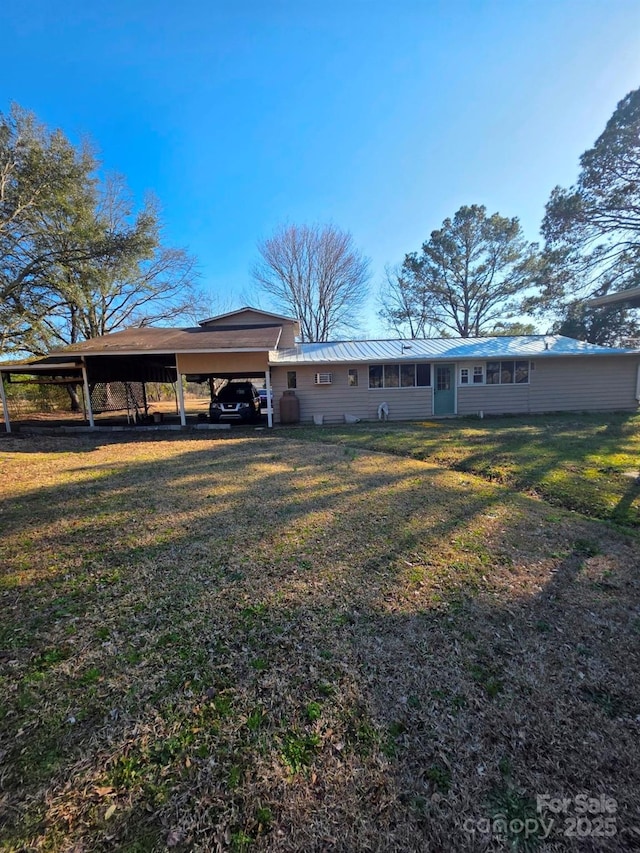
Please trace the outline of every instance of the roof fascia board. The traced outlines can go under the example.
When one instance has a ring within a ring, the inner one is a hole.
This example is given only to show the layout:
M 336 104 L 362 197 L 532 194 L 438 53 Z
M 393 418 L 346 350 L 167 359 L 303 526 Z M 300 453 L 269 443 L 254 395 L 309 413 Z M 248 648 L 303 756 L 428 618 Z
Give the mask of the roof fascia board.
M 131 350 L 87 351 L 77 354 L 83 357 L 139 356 L 152 355 L 202 354 L 205 353 L 225 353 L 230 354 L 250 352 L 263 352 L 268 353 L 271 348 L 233 348 L 211 349 L 200 348 L 196 349 L 165 349 L 143 350 Z
M 624 290 L 587 300 L 585 304 L 588 307 L 598 307 L 623 303 L 627 302 L 640 300 L 640 286 Z
M 54 372 L 58 370 L 73 369 L 81 370 L 82 366 L 81 363 L 73 362 L 46 365 L 30 364 L 0 363 L 0 372 L 6 373 L 11 372 L 15 373 L 20 372 Z

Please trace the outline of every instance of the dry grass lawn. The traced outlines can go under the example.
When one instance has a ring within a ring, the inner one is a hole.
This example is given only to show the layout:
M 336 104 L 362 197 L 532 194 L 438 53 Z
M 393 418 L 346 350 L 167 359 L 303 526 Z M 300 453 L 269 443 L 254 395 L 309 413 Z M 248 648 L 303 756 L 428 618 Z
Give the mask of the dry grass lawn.
M 1 850 L 112 851 L 323 851 L 628 850 L 640 847 L 640 574 L 639 535 L 553 507 L 501 485 L 414 459 L 280 438 L 233 434 L 192 437 L 0 437 L 0 581 L 1 585 L 0 840 Z M 616 798 L 614 836 L 600 813 L 576 822 L 575 804 L 557 818 L 546 839 L 536 817 L 536 794 L 573 797 L 581 793 Z M 503 814 L 508 832 L 485 832 L 487 820 Z M 590 838 L 571 837 L 572 828 L 589 829 Z M 530 838 L 518 829 L 532 820 Z

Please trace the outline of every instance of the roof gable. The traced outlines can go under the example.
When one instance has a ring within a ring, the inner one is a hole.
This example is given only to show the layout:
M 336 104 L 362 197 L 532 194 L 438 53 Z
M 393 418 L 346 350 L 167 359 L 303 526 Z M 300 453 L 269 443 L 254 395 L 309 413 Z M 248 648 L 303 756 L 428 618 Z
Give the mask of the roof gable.
M 288 317 L 265 311 L 250 306 L 246 306 L 242 308 L 199 321 L 199 326 L 209 326 L 217 324 L 226 325 L 231 322 L 235 324 L 257 325 L 261 323 L 270 322 L 271 324 L 275 321 L 298 325 L 298 321 L 294 318 Z

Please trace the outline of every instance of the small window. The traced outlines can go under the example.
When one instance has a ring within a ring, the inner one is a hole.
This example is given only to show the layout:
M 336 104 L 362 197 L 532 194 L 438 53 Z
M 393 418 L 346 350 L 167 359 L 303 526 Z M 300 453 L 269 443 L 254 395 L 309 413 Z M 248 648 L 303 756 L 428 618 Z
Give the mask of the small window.
M 369 388 L 383 388 L 383 370 L 382 365 L 370 365 L 369 368 Z
M 351 387 L 358 387 L 358 369 L 348 369 L 348 385 Z
M 523 383 L 525 384 L 529 382 L 529 361 L 516 361 L 515 366 L 515 381 L 519 384 Z
M 400 381 L 401 387 L 414 387 L 416 383 L 415 375 L 416 373 L 416 368 L 415 364 L 400 364 Z
M 297 389 L 297 378 L 296 371 L 287 371 L 287 389 Z
M 482 384 L 484 381 L 484 370 L 482 365 L 475 365 L 473 369 L 473 384 Z
M 460 368 L 460 384 L 463 385 L 469 384 L 469 368 Z
M 446 365 L 447 366 L 436 366 L 436 391 L 447 391 L 451 390 L 452 378 L 452 370 L 450 366 Z
M 416 385 L 420 387 L 429 387 L 431 384 L 431 364 L 416 364 Z

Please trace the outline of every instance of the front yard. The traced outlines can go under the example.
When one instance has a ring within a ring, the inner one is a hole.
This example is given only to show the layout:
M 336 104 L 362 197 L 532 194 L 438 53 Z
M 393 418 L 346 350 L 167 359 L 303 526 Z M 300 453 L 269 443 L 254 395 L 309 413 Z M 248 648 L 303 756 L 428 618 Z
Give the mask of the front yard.
M 257 435 L 52 438 L 0 437 L 0 588 L 1 592 L 0 843 L 2 850 L 403 851 L 542 849 L 627 850 L 640 842 L 640 769 L 636 758 L 640 724 L 640 559 L 638 534 L 523 495 L 504 483 L 404 456 L 299 440 L 281 432 Z M 589 813 L 588 837 L 578 837 L 575 795 L 605 796 L 609 810 Z M 537 795 L 570 798 L 567 812 L 536 811 Z M 637 435 L 623 424 L 612 442 L 624 454 L 636 447 Z

